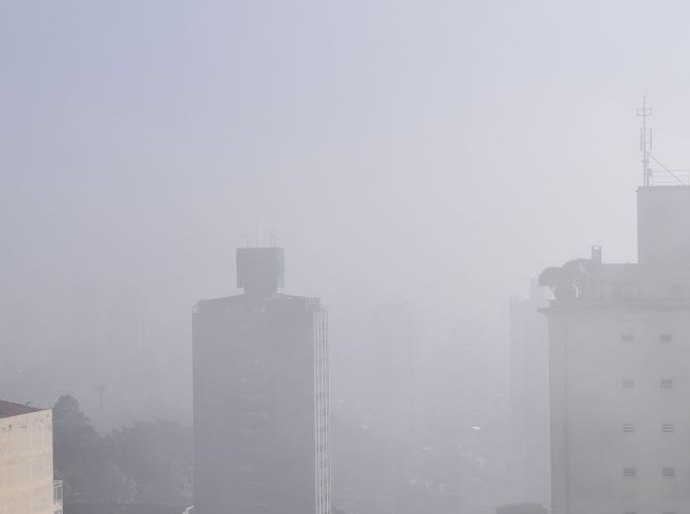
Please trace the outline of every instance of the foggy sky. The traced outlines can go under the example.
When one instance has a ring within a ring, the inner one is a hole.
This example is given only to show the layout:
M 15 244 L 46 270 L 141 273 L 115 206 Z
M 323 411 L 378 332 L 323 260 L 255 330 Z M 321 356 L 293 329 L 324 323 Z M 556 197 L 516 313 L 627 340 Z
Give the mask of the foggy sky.
M 286 291 L 322 297 L 329 307 L 336 343 L 339 327 L 382 301 L 403 299 L 432 316 L 497 316 L 506 309 L 508 295 L 526 291 L 527 280 L 545 268 L 588 253 L 591 244 L 603 244 L 606 261 L 635 261 L 635 189 L 640 183 L 637 107 L 645 90 L 654 109 L 655 153 L 668 167 L 690 168 L 690 151 L 685 143 L 690 130 L 688 5 L 634 1 L 602 2 L 315 1 L 18 1 L 0 1 L 0 228 L 4 250 L 0 259 L 0 284 L 6 297 L 47 298 L 50 303 L 78 290 L 131 288 L 146 291 L 152 314 L 188 329 L 189 311 L 195 300 L 234 293 L 234 248 L 252 242 L 257 228 L 264 245 L 272 229 L 287 252 Z

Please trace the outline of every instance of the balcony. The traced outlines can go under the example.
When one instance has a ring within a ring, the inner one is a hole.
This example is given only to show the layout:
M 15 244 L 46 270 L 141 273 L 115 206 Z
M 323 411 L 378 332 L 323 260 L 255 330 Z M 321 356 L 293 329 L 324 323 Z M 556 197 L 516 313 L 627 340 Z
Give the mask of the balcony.
M 63 482 L 60 480 L 53 480 L 53 510 L 54 514 L 63 514 Z

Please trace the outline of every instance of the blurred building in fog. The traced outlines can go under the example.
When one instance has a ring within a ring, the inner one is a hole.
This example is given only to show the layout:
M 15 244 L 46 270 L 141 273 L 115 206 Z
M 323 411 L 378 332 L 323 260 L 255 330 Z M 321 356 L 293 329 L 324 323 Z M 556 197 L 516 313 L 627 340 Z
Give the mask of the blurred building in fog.
M 367 360 L 368 381 L 367 396 L 364 400 L 368 405 L 365 423 L 374 432 L 398 442 L 408 442 L 418 440 L 421 431 L 420 396 L 420 375 L 419 370 L 420 360 L 417 350 L 417 337 L 414 311 L 404 304 L 392 302 L 380 306 L 372 315 L 370 320 L 371 338 L 369 342 Z
M 548 505 L 550 496 L 549 406 L 549 370 L 547 322 L 539 311 L 548 305 L 542 291 L 534 280 L 531 284 L 529 298 L 521 300 L 513 297 L 510 304 L 511 403 L 511 423 L 512 449 L 511 466 L 512 492 L 515 501 L 528 501 Z
M 435 445 L 452 445 L 476 439 L 473 427 L 481 427 L 486 430 L 492 423 L 492 410 L 494 385 L 491 380 L 492 373 L 491 350 L 495 342 L 494 338 L 480 322 L 464 320 L 455 325 L 449 338 L 439 347 L 430 364 L 430 375 L 426 380 L 429 393 L 426 400 L 425 423 Z
M 612 264 L 603 262 L 600 247 L 593 248 L 591 259 L 576 259 L 559 268 L 547 268 L 541 275 L 540 282 L 553 288 L 555 299 L 545 311 L 549 324 L 551 393 L 552 514 L 669 513 L 690 513 L 690 409 L 687 404 L 690 393 L 690 197 L 690 186 L 656 186 L 648 184 L 638 189 L 638 263 Z
M 62 514 L 62 487 L 61 482 L 53 480 L 53 459 L 52 414 L 50 410 L 42 410 L 0 400 L 0 511 L 4 514 Z
M 278 294 L 283 282 L 283 250 L 279 248 L 246 248 L 237 250 L 237 279 L 245 294 L 224 298 L 201 301 L 194 307 L 193 322 L 195 468 L 195 512 L 199 514 L 237 513 L 246 514 L 301 514 L 306 513 L 327 514 L 331 511 L 328 355 L 326 337 L 326 312 L 317 299 Z

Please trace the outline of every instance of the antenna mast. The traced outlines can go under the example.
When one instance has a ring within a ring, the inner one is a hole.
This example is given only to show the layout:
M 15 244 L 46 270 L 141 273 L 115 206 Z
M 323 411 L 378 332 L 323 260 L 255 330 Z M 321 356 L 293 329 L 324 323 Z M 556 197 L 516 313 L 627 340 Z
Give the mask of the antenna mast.
M 673 186 L 677 185 L 688 186 L 690 183 L 690 172 L 686 170 L 669 169 L 652 154 L 652 129 L 648 125 L 648 119 L 652 114 L 652 109 L 647 106 L 647 95 L 645 94 L 643 98 L 643 103 L 642 107 L 637 109 L 637 116 L 642 118 L 642 126 L 640 130 L 640 149 L 642 153 L 643 177 L 643 186 Z M 660 169 L 655 172 L 651 165 L 652 160 Z
M 642 126 L 640 132 L 640 149 L 642 153 L 643 175 L 643 186 L 651 186 L 652 171 L 650 165 L 650 157 L 652 149 L 652 129 L 648 125 L 647 120 L 652 114 L 652 109 L 647 106 L 647 95 L 645 94 L 643 98 L 643 103 L 642 107 L 637 109 L 637 116 L 642 118 Z

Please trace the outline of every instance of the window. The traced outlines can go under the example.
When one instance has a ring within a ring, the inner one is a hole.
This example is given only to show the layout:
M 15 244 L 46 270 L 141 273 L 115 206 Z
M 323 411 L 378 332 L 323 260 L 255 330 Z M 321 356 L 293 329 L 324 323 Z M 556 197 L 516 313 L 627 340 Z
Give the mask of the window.
M 267 437 L 269 432 L 266 428 L 244 428 L 239 431 L 241 437 L 253 439 Z
M 634 467 L 627 467 L 623 468 L 623 476 L 626 477 L 635 477 L 636 475 L 636 468 Z
M 629 343 L 634 341 L 634 335 L 631 333 L 625 333 L 621 335 L 621 338 L 622 342 Z
M 53 502 L 56 503 L 62 504 L 63 500 L 63 480 L 53 480 Z
M 675 477 L 675 468 L 673 467 L 663 467 L 662 470 L 662 476 L 665 478 L 671 478 Z
M 623 379 L 622 382 L 622 387 L 625 389 L 630 389 L 634 388 L 635 382 L 633 379 Z
M 669 343 L 672 342 L 673 338 L 671 334 L 661 334 L 659 337 L 659 342 L 665 343 Z
M 660 383 L 660 387 L 663 389 L 670 389 L 674 388 L 675 382 L 674 384 L 674 379 L 668 378 L 666 379 L 661 379 Z
M 634 433 L 636 429 L 636 428 L 635 424 L 631 423 L 624 423 L 622 426 L 622 432 L 627 433 Z
M 240 447 L 239 450 L 240 454 L 245 455 L 265 455 L 269 454 L 269 450 L 268 446 L 260 444 L 253 445 L 249 444 Z
M 675 432 L 675 424 L 673 423 L 663 423 L 662 426 L 662 432 L 665 433 L 671 433 Z
M 258 481 L 242 481 L 239 485 L 241 490 L 250 491 L 255 491 L 260 490 L 266 488 L 267 484 L 266 482 Z

